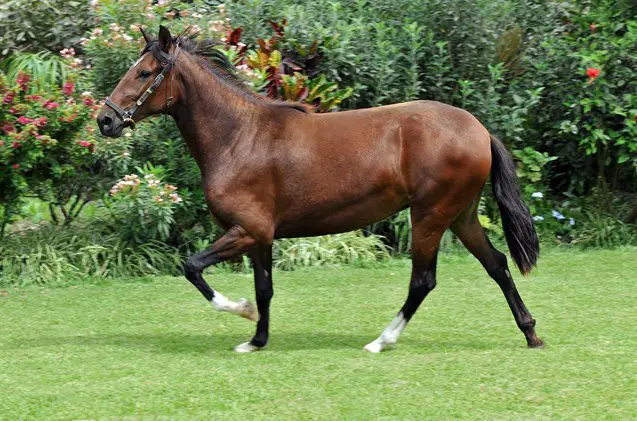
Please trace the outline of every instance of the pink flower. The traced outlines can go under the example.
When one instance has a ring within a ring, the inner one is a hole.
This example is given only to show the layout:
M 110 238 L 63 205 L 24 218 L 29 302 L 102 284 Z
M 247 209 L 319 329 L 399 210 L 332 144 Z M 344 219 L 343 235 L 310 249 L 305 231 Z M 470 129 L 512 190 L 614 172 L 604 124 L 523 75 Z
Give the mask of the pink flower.
M 17 122 L 23 125 L 29 124 L 33 122 L 33 120 L 28 118 L 24 116 L 20 116 L 17 120 Z
M 5 142 L 1 140 L 0 141 L 0 147 L 5 145 Z
M 10 133 L 15 131 L 15 127 L 9 123 L 6 123 L 2 128 L 3 132 L 6 134 Z
M 8 110 L 8 111 L 10 114 L 14 114 L 16 113 L 16 109 L 13 107 Z
M 13 149 L 17 149 L 21 147 L 22 146 L 19 142 L 15 141 L 11 143 L 13 144 L 11 145 Z
M 24 97 L 29 101 L 35 102 L 43 100 L 42 99 L 42 97 L 38 95 L 28 95 Z
M 63 86 L 63 93 L 68 96 L 69 96 L 73 93 L 75 88 L 75 84 L 69 81 L 66 81 Z
M 46 109 L 51 110 L 58 108 L 60 106 L 57 102 L 51 101 L 47 101 L 44 105 Z
M 91 145 L 91 143 L 87 141 L 83 140 L 83 141 L 76 142 L 81 146 L 86 147 L 90 147 Z
M 31 79 L 29 75 L 23 72 L 20 72 L 17 77 L 16 81 L 20 87 L 21 91 L 25 92 L 28 88 L 28 83 Z
M 590 32 L 594 32 L 596 28 L 596 25 L 594 24 L 590 24 L 589 27 Z
M 9 92 L 4 96 L 3 101 L 4 104 L 8 104 L 12 103 L 15 96 L 15 93 L 13 92 Z
M 34 123 L 36 127 L 42 128 L 43 127 L 47 124 L 47 120 L 45 117 L 41 117 L 34 120 L 33 123 Z
M 14 164 L 13 163 L 12 168 L 17 170 L 18 168 L 19 170 L 20 166 L 19 164 Z

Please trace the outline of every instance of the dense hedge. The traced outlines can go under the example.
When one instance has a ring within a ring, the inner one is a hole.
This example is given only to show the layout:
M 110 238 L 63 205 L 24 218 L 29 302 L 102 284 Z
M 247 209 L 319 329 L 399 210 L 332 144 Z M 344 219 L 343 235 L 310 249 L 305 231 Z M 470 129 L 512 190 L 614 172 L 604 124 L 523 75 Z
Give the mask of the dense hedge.
M 172 122 L 153 118 L 120 139 L 93 140 L 92 121 L 84 125 L 94 106 L 86 91 L 99 98 L 109 93 L 143 46 L 138 26 L 143 23 L 153 33 L 161 22 L 177 32 L 189 27 L 204 36 L 223 39 L 223 50 L 254 90 L 278 99 L 308 102 L 319 112 L 375 106 L 418 99 L 438 100 L 464 108 L 476 115 L 491 132 L 506 141 L 516 160 L 524 192 L 544 241 L 602 246 L 629 244 L 636 242 L 637 199 L 637 5 L 632 1 L 466 0 L 317 0 L 310 2 L 294 0 L 188 1 L 100 0 L 89 2 L 52 2 L 50 10 L 0 7 L 0 16 L 22 16 L 27 32 L 19 31 L 12 20 L 0 21 L 2 68 L 9 77 L 3 84 L 0 182 L 7 184 L 0 197 L 0 217 L 7 223 L 20 207 L 20 200 L 35 195 L 59 210 L 46 218 L 53 224 L 70 225 L 79 215 L 80 225 L 99 226 L 99 235 L 127 252 L 145 244 L 166 245 L 143 249 L 134 274 L 157 271 L 174 261 L 174 253 L 185 255 L 208 246 L 218 232 L 208 217 L 199 183 L 199 172 Z M 33 119 L 69 109 L 78 111 L 78 125 L 45 148 L 11 148 L 16 135 L 24 131 L 36 139 L 50 129 L 17 123 L 19 117 Z M 161 203 L 151 185 L 145 194 L 115 195 L 107 193 L 117 180 L 125 184 L 145 176 L 176 189 L 180 201 Z M 383 235 L 396 254 L 409 251 L 409 213 L 403 213 L 369 228 Z M 497 209 L 488 196 L 480 208 L 483 225 L 497 238 L 500 234 Z M 314 243 L 320 250 L 336 242 L 320 241 L 313 243 L 288 243 L 278 251 L 282 267 L 293 267 L 299 260 L 288 253 Z M 373 239 L 366 243 L 353 234 L 347 250 L 369 249 L 355 255 L 378 256 L 385 252 Z M 72 84 L 74 97 L 53 113 L 45 104 Z M 85 218 L 70 208 L 89 201 L 99 204 L 97 213 Z M 144 259 L 157 253 L 169 256 L 156 266 Z M 26 74 L 30 79 L 27 93 L 15 79 Z M 14 234 L 25 225 L 23 221 L 9 228 Z M 162 227 L 155 230 L 139 229 L 147 223 Z M 77 25 L 66 25 L 69 16 L 77 16 Z M 124 217 L 130 212 L 143 215 L 142 219 Z M 82 258 L 67 257 L 75 268 Z M 15 100 L 25 104 L 18 110 L 11 108 Z M 63 49 L 61 58 L 50 54 Z M 41 174 L 53 173 L 48 182 Z M 62 25 L 50 24 L 57 17 Z

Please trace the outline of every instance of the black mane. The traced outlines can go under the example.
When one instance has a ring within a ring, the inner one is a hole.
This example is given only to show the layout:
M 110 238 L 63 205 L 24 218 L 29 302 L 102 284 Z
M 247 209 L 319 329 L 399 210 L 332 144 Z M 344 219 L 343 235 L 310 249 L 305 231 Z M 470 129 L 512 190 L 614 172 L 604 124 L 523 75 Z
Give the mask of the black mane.
M 226 56 L 218 47 L 225 45 L 221 42 L 208 39 L 200 40 L 196 40 L 196 34 L 186 35 L 183 34 L 173 38 L 173 42 L 178 44 L 181 50 L 196 56 L 201 64 L 217 77 L 236 88 L 239 93 L 248 98 L 264 100 L 271 104 L 279 107 L 290 108 L 306 113 L 309 113 L 309 107 L 300 103 L 290 103 L 271 100 L 268 98 L 257 94 L 249 88 L 239 75 L 234 65 L 228 60 Z M 155 39 L 148 42 L 140 55 L 150 52 L 155 60 L 156 60 L 163 66 L 172 66 L 171 57 L 160 49 L 158 40 Z

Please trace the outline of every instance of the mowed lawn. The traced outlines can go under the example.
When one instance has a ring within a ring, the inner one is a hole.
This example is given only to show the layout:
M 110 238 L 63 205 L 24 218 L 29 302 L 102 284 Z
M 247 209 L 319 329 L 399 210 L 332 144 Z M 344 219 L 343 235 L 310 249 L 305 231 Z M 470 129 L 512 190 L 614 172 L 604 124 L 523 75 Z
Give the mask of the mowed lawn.
M 251 354 L 233 354 L 232 347 L 252 337 L 253 324 L 236 316 L 214 311 L 184 278 L 164 278 L 60 288 L 11 289 L 0 292 L 0 419 L 8 419 L 264 419 L 619 419 L 637 418 L 637 251 L 545 252 L 538 270 L 528 279 L 515 276 L 521 294 L 537 321 L 537 331 L 548 347 L 541 350 L 528 350 L 500 291 L 473 259 L 463 254 L 442 255 L 438 267 L 438 287 L 427 298 L 393 350 L 376 355 L 363 352 L 362 347 L 377 336 L 401 306 L 406 295 L 410 269 L 408 261 L 396 261 L 377 268 L 328 268 L 276 273 L 270 345 L 265 350 Z M 208 275 L 211 285 L 233 298 L 253 297 L 252 276 L 217 272 Z

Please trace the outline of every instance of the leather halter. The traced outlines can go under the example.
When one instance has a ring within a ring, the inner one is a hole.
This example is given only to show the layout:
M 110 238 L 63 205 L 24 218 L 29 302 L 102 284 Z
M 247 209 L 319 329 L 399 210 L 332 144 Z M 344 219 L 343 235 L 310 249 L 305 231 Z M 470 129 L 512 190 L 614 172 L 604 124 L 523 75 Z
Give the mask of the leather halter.
M 144 103 L 161 83 L 172 68 L 176 62 L 180 51 L 179 45 L 177 45 L 173 56 L 170 56 L 164 53 L 163 54 L 167 56 L 168 62 L 161 72 L 156 77 L 152 83 L 130 108 L 124 109 L 119 106 L 106 97 L 105 105 L 109 107 L 122 119 L 124 124 L 135 130 L 135 123 L 133 117 L 138 108 Z M 172 93 L 172 76 L 170 82 L 170 97 L 166 98 L 164 114 L 167 113 L 168 109 L 171 105 L 173 100 Z

